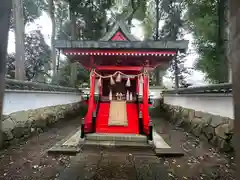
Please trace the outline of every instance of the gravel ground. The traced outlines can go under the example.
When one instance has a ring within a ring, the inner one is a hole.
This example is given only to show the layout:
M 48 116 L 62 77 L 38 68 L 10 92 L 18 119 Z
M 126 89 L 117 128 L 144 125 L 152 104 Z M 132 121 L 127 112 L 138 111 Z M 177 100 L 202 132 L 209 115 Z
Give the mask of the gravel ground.
M 150 180 L 155 179 L 172 180 L 170 179 L 182 180 L 186 179 L 193 180 L 232 180 L 235 167 L 234 159 L 232 156 L 218 153 L 215 149 L 207 144 L 200 141 L 196 138 L 180 129 L 176 129 L 165 121 L 153 120 L 157 130 L 162 134 L 164 130 L 164 135 L 170 144 L 174 144 L 183 148 L 186 153 L 184 157 L 174 158 L 175 157 L 163 158 L 158 158 L 149 151 L 141 149 L 137 151 L 126 149 L 83 148 L 83 151 L 76 156 L 66 156 L 60 155 L 50 156 L 45 152 L 53 145 L 67 136 L 78 128 L 80 124 L 80 117 L 70 121 L 63 121 L 59 122 L 44 132 L 27 140 L 23 141 L 4 150 L 0 151 L 0 180 L 7 180 L 78 180 L 86 179 L 97 180 Z
M 69 162 L 69 156 L 50 156 L 45 152 L 57 142 L 61 140 L 68 135 L 75 129 L 80 126 L 80 118 L 77 118 L 73 120 L 64 120 L 57 123 L 48 129 L 44 132 L 27 140 L 20 142 L 18 144 L 10 146 L 10 147 L 0 152 L 0 163 L 1 161 L 0 170 L 0 179 L 3 180 L 45 180 L 55 179 L 59 172 L 67 166 Z
M 217 150 L 207 143 L 200 140 L 191 134 L 186 132 L 181 128 L 177 128 L 170 124 L 166 121 L 159 119 L 152 120 L 156 126 L 156 130 L 161 134 L 164 134 L 165 138 L 171 144 L 179 146 L 184 150 L 185 154 L 183 157 L 175 158 L 161 158 L 162 163 L 168 168 L 169 177 L 172 177 L 172 179 L 181 180 L 189 179 L 190 180 L 234 180 L 234 173 L 236 169 L 235 159 L 232 154 L 227 154 L 219 153 Z

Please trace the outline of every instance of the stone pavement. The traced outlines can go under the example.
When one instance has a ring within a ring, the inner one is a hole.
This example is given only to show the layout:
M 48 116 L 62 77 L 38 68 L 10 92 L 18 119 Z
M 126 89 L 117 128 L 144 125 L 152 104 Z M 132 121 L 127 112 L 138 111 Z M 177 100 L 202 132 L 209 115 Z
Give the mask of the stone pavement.
M 76 156 L 72 157 L 70 165 L 59 175 L 58 180 L 109 180 L 156 180 L 169 180 L 168 176 L 167 171 L 151 149 L 133 148 L 105 148 L 95 147 L 93 150 L 93 147 L 83 149 L 83 151 Z

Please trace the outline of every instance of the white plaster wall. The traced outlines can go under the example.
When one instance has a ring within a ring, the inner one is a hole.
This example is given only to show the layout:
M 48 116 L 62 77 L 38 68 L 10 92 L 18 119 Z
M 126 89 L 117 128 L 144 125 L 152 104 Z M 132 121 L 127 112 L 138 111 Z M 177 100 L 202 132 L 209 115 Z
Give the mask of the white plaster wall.
M 162 97 L 162 94 L 161 96 L 162 92 L 162 89 L 156 88 L 152 88 L 150 87 L 149 91 L 149 95 L 154 99 L 158 99 Z
M 3 114 L 10 114 L 10 113 L 24 110 L 35 109 L 43 107 L 59 105 L 73 103 L 81 101 L 81 96 L 79 93 L 59 92 L 49 92 L 35 91 L 15 90 L 6 90 L 4 94 L 3 109 Z
M 221 116 L 226 117 L 233 118 L 234 116 L 233 103 L 233 99 L 231 95 L 199 95 L 195 94 L 197 95 L 164 95 L 164 103 L 171 105 L 181 106 L 180 107 L 192 109 L 198 111 L 206 112 L 212 114 Z

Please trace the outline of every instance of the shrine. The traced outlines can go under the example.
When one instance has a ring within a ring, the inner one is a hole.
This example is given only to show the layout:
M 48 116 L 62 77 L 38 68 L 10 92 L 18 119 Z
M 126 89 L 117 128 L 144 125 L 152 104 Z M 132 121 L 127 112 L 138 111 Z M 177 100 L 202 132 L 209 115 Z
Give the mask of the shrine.
M 188 45 L 188 41 L 141 41 L 132 35 L 127 25 L 122 21 L 117 21 L 111 30 L 102 38 L 98 41 L 81 41 L 57 40 L 55 46 L 63 52 L 72 62 L 77 61 L 82 64 L 85 68 L 90 70 L 90 94 L 88 100 L 88 111 L 83 124 L 82 130 L 84 134 L 91 133 L 111 133 L 138 134 L 149 135 L 151 126 L 149 112 L 149 73 L 159 66 L 164 72 L 169 66 L 171 61 L 176 57 L 177 53 L 186 51 Z

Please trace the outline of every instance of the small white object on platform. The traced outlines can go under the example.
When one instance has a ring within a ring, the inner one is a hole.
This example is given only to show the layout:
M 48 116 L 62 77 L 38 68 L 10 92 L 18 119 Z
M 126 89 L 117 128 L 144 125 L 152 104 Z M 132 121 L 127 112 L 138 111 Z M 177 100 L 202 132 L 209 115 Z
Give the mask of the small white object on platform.
M 133 99 L 132 92 L 130 92 L 130 95 L 129 100 L 132 101 Z
M 129 99 L 129 91 L 127 89 L 126 98 L 127 102 Z

